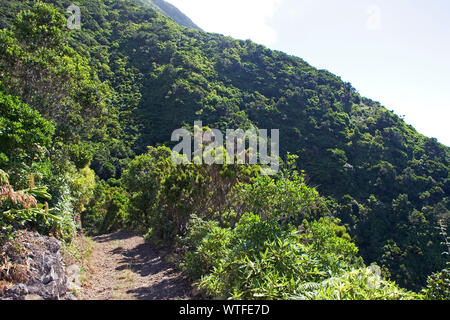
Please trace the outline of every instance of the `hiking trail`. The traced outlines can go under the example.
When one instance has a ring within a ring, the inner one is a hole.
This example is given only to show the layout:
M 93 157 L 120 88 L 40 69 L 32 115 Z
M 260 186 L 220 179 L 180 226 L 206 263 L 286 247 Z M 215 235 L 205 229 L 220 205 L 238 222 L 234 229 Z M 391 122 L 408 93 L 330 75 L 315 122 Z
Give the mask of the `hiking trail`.
M 126 232 L 115 233 L 97 236 L 92 238 L 93 244 L 89 265 L 86 271 L 87 275 L 79 295 L 79 300 L 171 300 L 190 299 L 191 287 L 188 281 L 172 266 L 164 261 L 163 257 L 146 242 L 142 236 Z

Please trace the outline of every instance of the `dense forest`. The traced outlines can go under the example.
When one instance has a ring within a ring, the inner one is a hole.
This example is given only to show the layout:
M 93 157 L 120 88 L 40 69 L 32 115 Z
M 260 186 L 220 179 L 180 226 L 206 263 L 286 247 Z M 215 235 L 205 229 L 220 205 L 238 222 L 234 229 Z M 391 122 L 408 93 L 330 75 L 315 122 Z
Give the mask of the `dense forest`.
M 92 234 L 128 229 L 143 232 L 151 245 L 178 248 L 179 266 L 201 290 L 214 297 L 245 299 L 450 299 L 449 252 L 446 227 L 450 219 L 450 148 L 421 134 L 379 103 L 361 96 L 353 86 L 327 71 L 316 69 L 303 60 L 256 44 L 202 31 L 178 10 L 163 1 L 89 0 L 4 1 L 0 5 L 0 239 L 7 242 L 19 228 L 28 227 L 69 242 L 79 230 Z M 205 128 L 279 129 L 282 167 L 276 176 L 261 176 L 259 166 L 231 164 L 225 165 L 175 165 L 171 159 L 171 132 L 182 127 L 192 130 L 195 120 L 201 120 Z M 68 30 L 66 9 L 73 3 L 81 8 L 81 29 Z

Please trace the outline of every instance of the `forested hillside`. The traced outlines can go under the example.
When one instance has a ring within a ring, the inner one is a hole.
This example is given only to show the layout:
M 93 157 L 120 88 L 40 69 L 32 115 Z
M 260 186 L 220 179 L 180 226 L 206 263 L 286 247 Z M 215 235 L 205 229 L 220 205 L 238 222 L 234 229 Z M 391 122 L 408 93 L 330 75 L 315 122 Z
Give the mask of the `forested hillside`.
M 33 7 L 33 1 L 3 1 L 0 6 L 0 94 L 0 172 L 9 173 L 0 183 L 24 190 L 46 185 L 52 200 L 37 196 L 43 204 L 33 218 L 1 218 L 0 227 L 11 231 L 27 221 L 44 232 L 58 233 L 66 239 L 75 231 L 74 217 L 80 216 L 85 230 L 95 233 L 127 228 L 144 229 L 150 242 L 156 245 L 172 244 L 184 247 L 180 265 L 210 295 L 238 298 L 337 298 L 333 290 L 336 281 L 356 291 L 343 291 L 341 298 L 414 298 L 413 294 L 396 286 L 418 291 L 428 283 L 433 290 L 448 279 L 445 228 L 450 218 L 449 148 L 421 134 L 384 106 L 360 95 L 354 87 L 327 71 L 318 70 L 301 59 L 255 44 L 197 30 L 191 21 L 176 15 L 169 19 L 151 8 L 154 2 L 169 16 L 168 10 L 157 1 L 139 1 L 151 4 L 149 8 L 128 0 L 45 1 Z M 205 127 L 222 129 L 247 128 L 280 129 L 280 154 L 285 163 L 279 175 L 272 177 L 261 176 L 253 166 L 175 166 L 170 160 L 171 132 L 180 127 L 192 128 L 195 120 L 201 120 Z M 66 8 L 73 3 L 81 7 L 81 30 L 70 30 L 65 27 Z M 382 266 L 382 277 L 377 293 L 367 289 L 363 280 L 375 277 L 365 266 L 372 263 Z

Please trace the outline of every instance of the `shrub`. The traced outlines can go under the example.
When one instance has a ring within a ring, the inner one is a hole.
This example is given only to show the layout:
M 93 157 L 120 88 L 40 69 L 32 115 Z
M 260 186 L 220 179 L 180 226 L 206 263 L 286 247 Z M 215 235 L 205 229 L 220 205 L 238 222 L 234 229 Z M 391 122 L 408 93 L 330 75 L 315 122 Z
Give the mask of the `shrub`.
M 347 233 L 345 227 L 339 225 L 340 220 L 336 219 L 321 218 L 320 220 L 309 223 L 305 220 L 301 228 L 305 230 L 300 235 L 300 240 L 306 247 L 311 256 L 318 260 L 323 267 L 323 271 L 329 276 L 331 276 L 345 270 L 350 266 L 363 266 L 362 258 L 357 257 L 358 249 Z
M 229 253 L 229 247 L 233 237 L 233 233 L 228 229 L 220 228 L 217 221 L 205 221 L 193 215 L 189 222 L 189 232 L 181 241 L 187 251 L 184 258 L 184 262 L 182 266 L 188 275 L 193 279 L 198 279 L 203 275 L 207 274 L 220 264 L 220 260 Z
M 210 274 L 206 274 L 197 284 L 209 294 L 223 298 L 244 299 L 285 299 L 295 288 L 297 283 L 302 279 L 313 277 L 317 267 L 316 262 L 308 258 L 302 246 L 298 242 L 294 233 L 287 232 L 278 237 L 274 236 L 264 241 L 264 236 L 257 232 L 253 232 L 243 239 L 236 236 L 235 241 L 230 247 L 227 255 L 220 259 L 218 264 Z M 249 214 L 243 217 L 236 228 L 241 228 L 241 221 L 244 229 L 263 231 L 263 234 L 271 234 L 272 226 L 259 220 L 257 216 Z
M 90 200 L 86 207 L 86 211 L 81 214 L 81 219 L 83 231 L 89 234 L 95 234 L 99 232 L 103 223 L 105 212 L 101 208 L 105 201 L 105 193 L 108 186 L 107 182 L 100 180 L 95 186 L 93 191 L 93 195 Z
M 284 223 L 291 222 L 301 224 L 303 219 L 310 219 L 324 214 L 326 209 L 323 201 L 316 190 L 306 185 L 304 172 L 298 173 L 294 167 L 295 156 L 289 156 L 286 168 L 282 170 L 279 176 L 274 177 L 270 176 L 258 175 L 252 179 L 250 183 L 240 183 L 235 186 L 231 195 L 233 199 L 232 204 L 233 209 L 237 212 L 239 217 L 246 212 L 253 212 L 258 214 L 263 219 L 277 219 Z
M 149 227 L 145 237 L 154 247 L 159 247 L 165 244 L 167 245 L 171 245 L 176 237 L 177 231 L 174 223 L 166 216 L 164 211 L 154 205 L 151 209 L 152 213 L 148 221 L 151 227 Z
M 51 122 L 44 119 L 40 113 L 21 101 L 19 98 L 8 94 L 4 91 L 0 81 L 0 163 L 3 167 L 11 161 L 17 166 L 19 162 L 24 162 L 29 165 L 35 159 L 42 156 L 43 147 L 44 148 L 50 145 L 55 129 Z
M 130 162 L 122 177 L 122 182 L 131 196 L 131 220 L 136 227 L 141 228 L 150 228 L 150 219 L 152 215 L 152 207 L 157 203 L 162 181 L 164 177 L 164 172 L 170 170 L 167 168 L 173 165 L 170 161 L 171 149 L 164 147 L 158 148 L 150 148 L 148 153 L 139 156 Z
M 58 186 L 54 200 L 55 203 L 52 211 L 55 215 L 59 217 L 60 223 L 55 226 L 52 230 L 52 234 L 58 237 L 58 236 L 64 240 L 70 242 L 73 238 L 76 232 L 76 226 L 74 221 L 73 208 L 73 198 L 70 187 L 70 179 L 66 176 L 56 176 L 55 181 L 53 187 Z
M 116 187 L 111 187 L 105 190 L 105 197 L 104 201 L 99 209 L 104 212 L 104 216 L 100 231 L 103 232 L 112 232 L 118 230 L 124 226 L 127 220 L 128 216 L 129 200 L 128 195 L 124 189 Z
M 439 272 L 434 274 L 428 277 L 427 284 L 423 291 L 426 300 L 450 300 L 450 270 L 448 267 Z M 450 262 L 446 264 L 450 267 Z
M 195 249 L 186 254 L 186 261 L 185 270 L 198 278 L 201 272 L 203 276 L 197 283 L 200 288 L 205 290 L 208 294 L 224 298 L 243 299 L 286 299 L 295 294 L 302 283 L 322 281 L 332 276 L 339 275 L 350 270 L 354 267 L 362 264 L 356 257 L 357 250 L 355 245 L 351 243 L 346 233 L 334 223 L 326 219 L 322 219 L 305 226 L 301 232 L 292 225 L 282 225 L 276 219 L 264 220 L 259 216 L 251 213 L 245 213 L 233 229 L 220 228 L 216 222 L 202 222 L 194 218 L 195 226 L 185 239 L 186 243 L 194 244 Z
M 0 170 L 1 175 L 0 194 L 0 227 L 1 233 L 0 240 L 6 240 L 10 238 L 15 230 L 19 228 L 26 227 L 36 228 L 40 232 L 46 234 L 53 234 L 57 237 L 67 240 L 71 239 L 67 235 L 67 230 L 64 224 L 64 218 L 58 215 L 55 209 L 49 209 L 48 203 L 43 204 L 39 203 L 37 199 L 52 199 L 46 187 L 41 187 L 31 186 L 27 189 L 17 191 L 9 184 L 6 173 Z
M 330 278 L 320 283 L 305 283 L 297 290 L 302 292 L 292 299 L 313 300 L 413 300 L 422 299 L 421 295 L 400 288 L 393 282 L 387 281 L 383 279 L 375 272 L 373 267 L 352 270 L 340 276 Z
M 122 187 L 111 187 L 103 181 L 96 185 L 93 191 L 93 195 L 86 211 L 81 215 L 83 228 L 87 233 L 103 233 L 116 231 L 126 226 L 129 219 L 129 207 L 130 203 L 129 194 Z
M 88 167 L 83 168 L 78 170 L 72 174 L 72 180 L 70 185 L 72 194 L 74 199 L 73 204 L 74 209 L 77 214 L 79 214 L 85 211 L 85 207 L 93 195 L 93 192 L 96 184 L 95 179 L 95 174 L 93 170 Z
M 247 181 L 256 173 L 255 169 L 248 166 L 234 165 L 214 166 L 189 164 L 175 165 L 171 159 L 171 150 L 165 146 L 156 148 L 149 148 L 148 153 L 137 157 L 131 161 L 122 178 L 124 184 L 131 195 L 130 221 L 134 223 L 133 227 L 141 228 L 145 227 L 149 229 L 147 237 L 154 244 L 165 242 L 172 243 L 176 235 L 184 235 L 187 231 L 187 224 L 192 213 L 203 219 L 222 221 L 221 212 L 227 209 L 227 195 L 235 184 L 241 181 Z

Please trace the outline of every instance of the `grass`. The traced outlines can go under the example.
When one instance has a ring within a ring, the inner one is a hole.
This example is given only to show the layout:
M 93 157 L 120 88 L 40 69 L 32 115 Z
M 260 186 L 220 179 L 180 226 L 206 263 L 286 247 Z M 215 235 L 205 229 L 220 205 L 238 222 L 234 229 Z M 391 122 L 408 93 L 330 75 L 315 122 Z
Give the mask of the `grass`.
M 94 241 L 89 237 L 84 236 L 80 235 L 75 238 L 71 243 L 67 243 L 63 245 L 62 250 L 63 258 L 66 266 L 75 265 L 79 266 L 79 280 L 82 288 L 86 284 L 87 280 L 87 271 L 91 263 L 91 256 L 93 252 L 94 245 Z M 70 292 L 77 297 L 79 297 L 81 289 L 75 286 Z
M 119 274 L 118 279 L 117 277 L 118 282 L 113 288 L 112 299 L 124 299 L 126 295 L 126 290 L 130 288 L 134 284 L 136 280 L 134 272 L 130 269 L 125 269 Z

